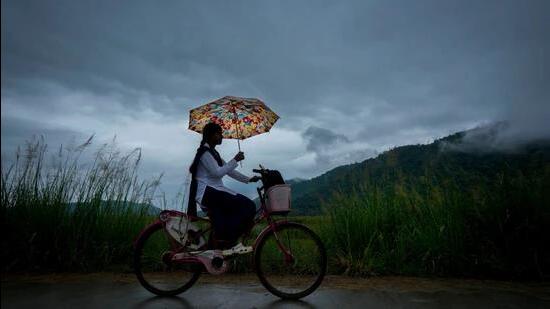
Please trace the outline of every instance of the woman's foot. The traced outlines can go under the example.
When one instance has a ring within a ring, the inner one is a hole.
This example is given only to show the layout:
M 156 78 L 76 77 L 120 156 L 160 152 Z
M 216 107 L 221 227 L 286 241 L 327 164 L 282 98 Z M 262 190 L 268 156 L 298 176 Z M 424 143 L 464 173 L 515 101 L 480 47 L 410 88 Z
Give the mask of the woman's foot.
M 250 246 L 245 246 L 241 243 L 239 243 L 233 247 L 229 249 L 225 250 L 222 251 L 222 255 L 227 256 L 235 254 L 244 254 L 249 253 L 253 251 L 253 248 Z

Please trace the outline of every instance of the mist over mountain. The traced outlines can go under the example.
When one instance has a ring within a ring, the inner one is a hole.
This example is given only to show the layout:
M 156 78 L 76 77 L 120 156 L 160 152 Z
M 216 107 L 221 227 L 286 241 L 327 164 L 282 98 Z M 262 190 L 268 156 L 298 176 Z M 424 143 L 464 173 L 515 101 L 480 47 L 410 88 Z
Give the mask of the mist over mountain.
M 416 192 L 423 192 L 428 184 L 431 187 L 452 183 L 463 189 L 464 194 L 469 194 L 474 191 L 485 189 L 487 185 L 503 177 L 542 177 L 550 186 L 550 137 L 539 137 L 535 139 L 522 139 L 514 137 L 507 122 L 499 122 L 494 124 L 483 126 L 466 131 L 456 133 L 424 145 L 408 145 L 395 148 L 359 163 L 340 166 L 317 177 L 292 184 L 292 205 L 294 214 L 320 214 L 324 206 L 331 207 L 329 202 L 335 194 L 347 195 L 358 194 L 367 194 L 375 190 L 390 191 L 399 185 Z

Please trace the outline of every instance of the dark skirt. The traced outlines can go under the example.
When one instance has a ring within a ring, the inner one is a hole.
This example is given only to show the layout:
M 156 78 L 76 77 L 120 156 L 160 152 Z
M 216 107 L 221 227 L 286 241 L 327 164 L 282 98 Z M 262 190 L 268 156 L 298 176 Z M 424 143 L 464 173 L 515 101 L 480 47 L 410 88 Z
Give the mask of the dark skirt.
M 251 228 L 256 211 L 255 203 L 247 197 L 241 194 L 233 195 L 227 192 L 217 190 L 207 185 L 200 205 L 205 206 L 207 214 L 210 218 L 214 231 L 214 238 L 218 241 L 223 241 L 225 247 L 234 245 L 240 236 Z

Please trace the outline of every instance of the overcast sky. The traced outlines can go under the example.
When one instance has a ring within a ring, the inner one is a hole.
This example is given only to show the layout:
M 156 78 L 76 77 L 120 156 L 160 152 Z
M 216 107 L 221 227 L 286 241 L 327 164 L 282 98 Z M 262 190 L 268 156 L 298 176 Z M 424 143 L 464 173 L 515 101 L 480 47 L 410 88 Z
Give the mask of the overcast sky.
M 508 120 L 516 138 L 548 137 L 550 130 L 550 60 L 550 1 L 385 1 L 38 1 L 2 1 L 1 30 L 1 85 L 2 159 L 8 159 L 16 147 L 35 134 L 43 134 L 51 146 L 67 142 L 72 138 L 83 141 L 93 133 L 97 144 L 117 136 L 118 146 L 124 150 L 141 147 L 144 177 L 164 172 L 162 189 L 173 195 L 184 184 L 188 167 L 200 140 L 200 134 L 187 130 L 189 109 L 227 95 L 260 98 L 281 117 L 270 133 L 253 137 L 240 143 L 246 157 L 241 172 L 248 174 L 259 163 L 280 170 L 286 178 L 311 178 L 342 164 L 362 161 L 394 146 L 428 142 L 451 133 L 495 121 Z M 227 160 L 237 152 L 236 140 L 225 140 L 220 150 Z M 256 186 L 225 181 L 231 187 L 252 197 Z

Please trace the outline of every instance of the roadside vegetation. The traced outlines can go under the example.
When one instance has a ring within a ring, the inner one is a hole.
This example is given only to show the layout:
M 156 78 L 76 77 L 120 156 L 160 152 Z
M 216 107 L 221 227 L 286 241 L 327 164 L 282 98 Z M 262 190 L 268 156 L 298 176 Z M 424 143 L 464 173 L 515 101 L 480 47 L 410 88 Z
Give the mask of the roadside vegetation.
M 2 271 L 91 271 L 108 269 L 114 265 L 130 265 L 133 239 L 151 218 L 151 204 L 160 180 L 141 181 L 137 174 L 141 155 L 139 148 L 126 154 L 121 154 L 112 143 L 101 146 L 92 154 L 91 138 L 83 144 L 67 148 L 62 147 L 51 153 L 43 139 L 37 139 L 27 144 L 23 151 L 18 152 L 14 162 L 7 163 L 2 160 L 1 177 L 2 245 Z M 87 165 L 82 164 L 81 156 L 89 156 L 91 163 Z
M 354 275 L 377 275 L 381 274 L 454 276 L 461 277 L 483 277 L 517 279 L 550 279 L 550 194 L 549 190 L 550 170 L 541 170 L 527 178 L 520 174 L 501 173 L 498 182 L 477 186 L 475 190 L 467 191 L 452 182 L 436 185 L 426 178 L 426 183 L 419 185 L 425 189 L 422 193 L 406 187 L 405 183 L 396 183 L 393 188 L 380 188 L 368 183 L 369 189 L 347 196 L 336 194 L 325 206 L 328 221 L 321 226 L 322 235 L 332 257 L 332 272 Z
M 502 170 L 491 180 L 464 187 L 464 181 L 469 175 L 443 180 L 428 172 L 412 181 L 398 172 L 389 182 L 370 181 L 368 177 L 351 191 L 336 192 L 322 204 L 322 214 L 312 216 L 290 215 L 289 220 L 303 223 L 320 235 L 327 248 L 329 260 L 329 273 L 356 276 L 387 275 L 415 275 L 520 279 L 548 279 L 550 275 L 550 167 L 545 159 L 527 174 L 516 169 Z M 52 154 L 43 139 L 36 139 L 25 147 L 11 163 L 2 161 L 1 174 L 2 248 L 2 272 L 35 271 L 43 272 L 74 271 L 131 271 L 132 243 L 141 230 L 154 219 L 159 210 L 154 204 L 163 204 L 158 191 L 160 177 L 143 181 L 138 175 L 141 157 L 139 149 L 123 154 L 113 144 L 106 144 L 92 151 L 92 138 L 79 146 L 56 149 Z M 252 264 L 249 256 L 233 261 L 233 272 L 248 272 Z

